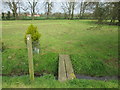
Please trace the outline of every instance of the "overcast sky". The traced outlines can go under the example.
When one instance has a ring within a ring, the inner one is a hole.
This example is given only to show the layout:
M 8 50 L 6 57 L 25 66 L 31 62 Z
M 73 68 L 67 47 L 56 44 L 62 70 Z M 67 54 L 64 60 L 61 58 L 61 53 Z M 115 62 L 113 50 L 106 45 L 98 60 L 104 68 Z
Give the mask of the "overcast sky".
M 64 12 L 61 7 L 61 3 L 64 2 L 69 1 L 82 2 L 80 1 L 92 2 L 96 2 L 100 1 L 104 2 L 108 1 L 106 2 L 110 1 L 108 2 L 114 2 L 112 1 L 116 2 L 114 1 L 120 1 L 120 0 L 49 0 L 50 2 L 54 2 L 54 6 L 52 10 L 52 13 L 59 12 L 63 13 Z M 46 0 L 38 0 L 40 1 L 39 2 L 36 7 L 36 11 L 34 11 L 38 14 L 45 13 L 45 8 L 43 2 Z M 11 11 L 7 5 L 2 4 L 3 5 L 1 6 L 1 5 L 0 3 L 0 5 L 2 8 L 2 12 L 6 12 L 10 11 L 11 13 Z M 28 0 L 19 0 L 23 3 L 24 3 L 24 4 L 27 9 L 28 4 L 27 6 L 28 2 L 27 3 Z M 79 6 L 77 3 L 76 8 L 74 12 L 75 14 L 79 13 Z M 26 12 L 24 10 L 20 9 L 21 12 Z M 26 11 L 29 12 L 30 12 L 30 8 Z M 7 0 L 2 0 L 3 1 L 6 2 L 4 1 L 9 1 Z M 34 0 L 29 0 L 30 1 L 32 2 Z M 1 14 L 1 9 L 0 12 Z M 14 0 L 16 1 L 18 0 Z M 37 1 L 39 1 L 37 0 L 35 0 Z M 0 1 L 0 2 L 1 3 L 1 1 Z M 13 0 L 10 0 L 11 1 Z
M 63 13 L 64 12 L 62 8 L 61 7 L 62 2 L 54 2 L 53 9 L 52 8 L 52 13 L 59 12 Z M 39 3 L 38 3 L 36 7 L 36 11 L 34 11 L 38 14 L 45 13 L 45 7 L 43 3 L 43 2 Z M 11 13 L 11 11 L 8 5 L 6 5 L 2 4 L 2 12 L 8 13 L 6 12 L 10 11 Z M 76 5 L 75 13 L 79 13 L 79 4 Z M 19 10 L 22 12 L 30 12 L 30 8 L 26 11 L 25 11 L 22 9 Z M 27 6 L 28 2 L 24 2 L 25 7 L 27 8 L 28 4 Z M 18 11 L 18 10 L 17 9 L 17 11 Z

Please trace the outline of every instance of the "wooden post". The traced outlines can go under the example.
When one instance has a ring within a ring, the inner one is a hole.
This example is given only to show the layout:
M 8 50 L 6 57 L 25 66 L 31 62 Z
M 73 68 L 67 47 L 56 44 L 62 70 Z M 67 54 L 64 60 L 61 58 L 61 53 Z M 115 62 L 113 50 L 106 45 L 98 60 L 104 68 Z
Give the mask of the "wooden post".
M 28 58 L 29 68 L 30 80 L 33 81 L 34 79 L 34 71 L 33 62 L 33 58 L 32 45 L 31 35 L 29 35 L 31 34 L 27 35 L 27 42 L 28 54 Z

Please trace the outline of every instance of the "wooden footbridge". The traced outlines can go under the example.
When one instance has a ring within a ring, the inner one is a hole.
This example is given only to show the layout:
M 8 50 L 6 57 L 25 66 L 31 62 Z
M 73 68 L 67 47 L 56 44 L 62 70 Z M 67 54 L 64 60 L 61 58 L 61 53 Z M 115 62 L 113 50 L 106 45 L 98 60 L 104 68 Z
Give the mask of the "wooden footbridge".
M 68 80 L 70 80 L 76 78 L 75 76 L 71 62 L 70 57 L 69 55 L 64 55 L 60 54 L 59 57 L 59 66 L 58 70 L 59 68 L 58 75 L 58 80 L 62 82 Z

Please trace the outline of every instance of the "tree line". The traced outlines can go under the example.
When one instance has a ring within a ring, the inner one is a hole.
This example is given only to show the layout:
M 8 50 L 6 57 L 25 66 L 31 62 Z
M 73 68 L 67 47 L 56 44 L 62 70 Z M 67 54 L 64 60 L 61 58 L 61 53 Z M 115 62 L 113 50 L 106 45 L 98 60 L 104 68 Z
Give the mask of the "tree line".
M 76 8 L 79 9 L 79 13 L 77 15 L 78 19 L 81 19 L 85 17 L 86 15 L 89 19 L 89 17 L 93 17 L 93 19 L 97 19 L 100 24 L 101 22 L 109 20 L 111 24 L 112 23 L 115 23 L 117 19 L 119 23 L 120 21 L 120 2 L 85 2 L 85 0 L 82 2 L 61 2 L 60 6 L 64 13 L 62 13 L 64 17 L 64 19 L 74 19 L 75 15 L 76 16 L 75 12 Z M 12 15 L 16 20 L 20 18 L 19 17 L 21 13 L 21 9 L 26 12 L 28 11 L 26 10 L 30 10 L 31 16 L 34 21 L 35 17 L 34 16 L 38 9 L 39 10 L 42 8 L 40 7 L 44 7 L 45 12 L 46 16 L 46 19 L 49 19 L 51 14 L 52 14 L 52 10 L 56 9 L 55 8 L 54 6 L 55 2 L 51 2 L 47 1 L 41 3 L 43 3 L 42 6 L 39 5 L 40 0 L 33 0 L 33 2 L 29 0 L 26 1 L 28 2 L 20 2 L 20 0 L 19 0 L 15 2 L 15 0 L 9 0 L 6 2 L 3 1 L 3 4 L 4 6 L 8 6 L 12 13 Z M 8 19 L 10 19 L 10 11 L 8 11 L 7 18 Z M 4 11 L 2 14 L 2 18 L 3 20 L 5 16 L 4 15 Z M 59 10 L 58 11 L 59 13 Z

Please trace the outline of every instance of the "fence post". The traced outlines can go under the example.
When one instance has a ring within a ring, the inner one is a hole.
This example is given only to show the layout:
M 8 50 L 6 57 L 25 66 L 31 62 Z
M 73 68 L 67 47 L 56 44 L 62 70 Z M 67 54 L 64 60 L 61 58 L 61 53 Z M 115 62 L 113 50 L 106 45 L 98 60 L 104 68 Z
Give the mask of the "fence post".
M 30 80 L 33 81 L 34 79 L 34 70 L 33 61 L 33 57 L 32 44 L 31 35 L 29 33 L 27 36 L 27 41 L 28 55 L 28 60 L 29 68 Z

